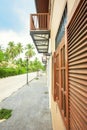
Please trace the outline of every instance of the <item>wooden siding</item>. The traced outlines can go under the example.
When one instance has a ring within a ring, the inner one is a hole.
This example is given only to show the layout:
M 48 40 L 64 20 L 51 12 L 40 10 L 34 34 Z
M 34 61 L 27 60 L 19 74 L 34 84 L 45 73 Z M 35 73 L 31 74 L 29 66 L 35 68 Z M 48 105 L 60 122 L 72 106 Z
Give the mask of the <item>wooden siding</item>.
M 68 55 L 68 78 L 69 96 L 69 129 L 72 130 L 87 130 L 87 5 L 86 0 L 81 0 L 70 21 L 67 27 L 67 37 Z

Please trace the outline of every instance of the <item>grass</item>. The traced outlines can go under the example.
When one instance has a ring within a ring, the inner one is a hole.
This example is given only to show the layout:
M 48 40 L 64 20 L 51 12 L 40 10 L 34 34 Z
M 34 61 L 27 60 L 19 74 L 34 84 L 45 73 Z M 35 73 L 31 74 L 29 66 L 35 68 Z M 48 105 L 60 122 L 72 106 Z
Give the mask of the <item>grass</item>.
M 2 108 L 0 111 L 0 119 L 3 120 L 1 119 L 6 119 L 10 118 L 12 114 L 12 110 L 10 110 Z

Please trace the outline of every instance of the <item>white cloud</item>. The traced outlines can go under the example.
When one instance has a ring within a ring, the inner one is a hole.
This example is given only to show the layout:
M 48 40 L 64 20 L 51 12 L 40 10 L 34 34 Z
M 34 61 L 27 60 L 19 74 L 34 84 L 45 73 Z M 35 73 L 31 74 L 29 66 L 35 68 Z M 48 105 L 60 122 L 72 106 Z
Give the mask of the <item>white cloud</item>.
M 22 33 L 18 33 L 11 30 L 7 31 L 0 31 L 0 46 L 2 46 L 2 48 L 6 48 L 8 43 L 11 41 L 14 41 L 15 44 L 19 43 L 18 42 L 22 43 L 22 44 L 25 48 L 26 44 L 30 43 L 34 45 L 32 39 L 30 35 L 25 33 L 26 34 Z M 39 55 L 35 49 L 36 54 L 36 58 L 37 56 L 41 61 L 41 57 L 42 57 L 40 54 Z
M 22 33 L 18 33 L 11 30 L 7 31 L 1 31 L 0 34 L 0 45 L 3 45 L 1 46 L 6 47 L 9 42 L 10 41 L 14 41 L 16 43 L 20 42 L 24 45 L 29 44 L 27 43 L 32 43 L 33 42 L 30 36 L 31 35 L 27 35 Z

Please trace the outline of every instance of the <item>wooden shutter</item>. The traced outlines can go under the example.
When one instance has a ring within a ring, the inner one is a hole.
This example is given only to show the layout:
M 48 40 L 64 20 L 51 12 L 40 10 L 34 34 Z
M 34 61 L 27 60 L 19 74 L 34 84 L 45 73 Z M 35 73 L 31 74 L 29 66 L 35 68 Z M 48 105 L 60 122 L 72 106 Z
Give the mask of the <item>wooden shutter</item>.
M 56 55 L 54 51 L 54 54 L 52 58 L 52 63 L 53 75 L 53 80 L 52 89 L 52 93 L 54 101 L 56 101 Z
M 60 107 L 60 59 L 59 61 L 60 57 L 59 59 L 60 55 L 60 51 L 59 46 L 56 51 L 56 100 Z
M 70 130 L 87 130 L 87 1 L 85 0 L 80 0 L 80 1 L 69 23 L 67 27 L 67 35 L 68 53 L 68 76 L 69 94 L 69 124 Z
M 66 55 L 65 51 L 66 53 L 65 48 L 66 48 L 65 45 L 65 35 L 64 35 L 56 51 L 56 56 L 55 54 L 56 60 L 56 72 L 55 70 L 56 74 L 56 81 L 55 79 L 56 85 L 56 100 L 60 109 L 61 114 L 63 118 L 66 128 L 68 128 L 68 98 L 67 93 L 66 78 L 66 61 L 65 56 L 66 58 L 65 53 Z

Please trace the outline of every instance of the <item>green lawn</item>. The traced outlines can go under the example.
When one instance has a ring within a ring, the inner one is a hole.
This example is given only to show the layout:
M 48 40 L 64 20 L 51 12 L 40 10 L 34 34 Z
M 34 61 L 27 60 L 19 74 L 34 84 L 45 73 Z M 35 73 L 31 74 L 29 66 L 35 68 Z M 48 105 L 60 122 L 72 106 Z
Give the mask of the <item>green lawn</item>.
M 10 110 L 2 108 L 1 110 L 0 108 L 0 119 L 6 119 L 10 118 L 12 114 L 12 110 Z

